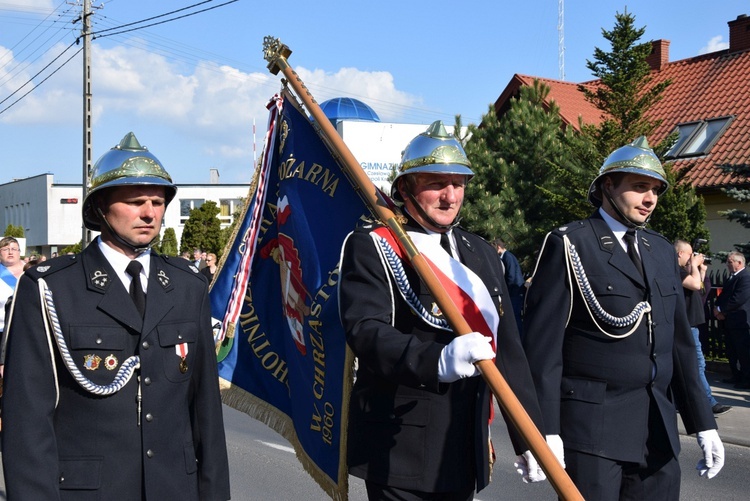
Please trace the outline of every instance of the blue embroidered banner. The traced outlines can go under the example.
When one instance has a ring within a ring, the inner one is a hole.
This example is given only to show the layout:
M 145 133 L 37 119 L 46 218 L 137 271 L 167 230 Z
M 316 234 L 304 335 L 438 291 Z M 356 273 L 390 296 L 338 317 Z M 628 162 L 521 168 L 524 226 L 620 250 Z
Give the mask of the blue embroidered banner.
M 337 292 L 340 251 L 344 238 L 369 212 L 347 178 L 291 95 L 285 92 L 270 102 L 270 117 L 261 166 L 256 173 L 251 195 L 233 241 L 228 247 L 210 293 L 217 343 L 222 397 L 225 403 L 266 423 L 290 441 L 306 470 L 333 499 L 346 499 L 348 488 L 346 461 L 346 427 L 353 363 L 339 318 Z

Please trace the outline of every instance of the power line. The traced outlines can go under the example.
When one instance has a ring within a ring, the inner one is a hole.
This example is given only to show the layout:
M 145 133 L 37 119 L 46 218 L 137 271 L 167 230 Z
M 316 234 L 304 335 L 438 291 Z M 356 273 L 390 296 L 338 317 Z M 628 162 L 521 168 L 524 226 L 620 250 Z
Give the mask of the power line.
M 186 7 L 162 14 L 141 20 L 121 25 L 116 27 L 110 28 L 96 32 L 93 34 L 107 32 L 146 22 L 163 17 L 179 12 L 190 9 L 203 4 L 212 2 L 214 0 L 206 0 Z M 140 27 L 145 28 L 146 26 Z
M 81 48 L 72 55 L 62 64 L 40 82 L 27 92 L 21 96 L 15 101 L 5 108 L 0 111 L 0 115 L 9 109 L 20 101 L 30 93 L 37 88 L 52 76 L 66 65 L 79 53 L 84 49 Z
M 0 105 L 9 99 L 27 85 L 32 82 L 34 78 L 35 78 L 39 75 L 50 66 L 74 45 L 77 43 L 73 42 L 57 56 L 51 61 L 46 65 L 38 72 L 12 93 L 8 95 L 5 99 L 1 100 Z M 64 64 L 57 68 L 53 74 L 59 70 L 66 63 L 62 63 Z M 69 58 L 68 61 L 70 60 Z
M 239 0 L 230 0 L 221 4 L 187 14 L 162 21 L 126 30 L 119 31 L 112 33 L 97 36 L 97 33 L 93 33 L 93 39 L 101 38 L 121 34 L 142 29 L 167 23 L 173 21 L 193 16 L 194 15 L 212 10 L 237 2 Z M 130 24 L 139 24 L 138 22 Z M 162 17 L 161 15 L 156 17 Z

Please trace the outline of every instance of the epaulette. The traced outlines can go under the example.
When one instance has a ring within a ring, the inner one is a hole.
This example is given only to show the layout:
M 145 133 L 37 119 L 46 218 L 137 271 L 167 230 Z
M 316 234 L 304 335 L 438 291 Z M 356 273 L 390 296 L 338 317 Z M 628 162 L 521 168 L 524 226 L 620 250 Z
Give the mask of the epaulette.
M 157 254 L 157 257 L 166 265 L 171 266 L 188 274 L 196 277 L 196 278 L 205 280 L 205 276 L 201 274 L 199 269 L 191 262 L 183 258 L 174 256 L 168 256 L 161 254 Z
M 664 240 L 672 246 L 672 242 L 671 242 L 662 234 L 654 230 L 647 228 L 643 230 L 641 231 L 643 231 L 650 236 L 654 237 L 658 237 Z
M 79 259 L 78 254 L 71 254 L 48 259 L 34 266 L 30 267 L 24 272 L 32 278 L 36 280 L 36 279 L 50 275 L 66 268 L 76 263 Z
M 577 220 L 579 221 L 574 221 L 558 227 L 551 231 L 558 233 L 563 233 L 568 234 L 574 231 L 576 231 L 586 227 L 588 222 L 585 220 Z

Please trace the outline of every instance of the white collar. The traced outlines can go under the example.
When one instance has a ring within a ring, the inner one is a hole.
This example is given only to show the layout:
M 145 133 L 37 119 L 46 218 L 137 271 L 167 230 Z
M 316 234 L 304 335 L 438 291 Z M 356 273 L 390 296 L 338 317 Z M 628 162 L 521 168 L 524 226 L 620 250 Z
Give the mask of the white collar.
M 600 207 L 599 212 L 606 223 L 615 236 L 623 250 L 628 250 L 623 238 L 625 234 L 629 228 L 625 225 L 608 214 L 604 209 Z
M 101 237 L 97 237 L 97 243 L 104 257 L 113 268 L 123 284 L 128 291 L 132 277 L 125 271 L 131 259 L 111 247 L 104 242 Z M 150 258 L 151 250 L 149 249 L 136 256 L 136 260 L 142 264 L 143 268 L 141 272 L 141 283 L 145 291 L 150 269 Z

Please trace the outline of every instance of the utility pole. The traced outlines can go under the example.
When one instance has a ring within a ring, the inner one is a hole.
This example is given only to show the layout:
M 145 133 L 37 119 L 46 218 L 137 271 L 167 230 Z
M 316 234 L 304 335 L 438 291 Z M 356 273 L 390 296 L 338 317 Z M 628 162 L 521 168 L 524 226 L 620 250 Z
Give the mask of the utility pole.
M 82 195 L 81 204 L 85 200 L 88 190 L 92 165 L 92 144 L 91 101 L 92 97 L 91 88 L 91 24 L 90 20 L 91 12 L 91 0 L 83 0 L 83 8 L 81 17 L 82 25 L 81 37 L 83 41 L 83 152 Z M 82 224 L 82 235 L 81 250 L 85 249 L 87 245 L 91 242 L 91 231 L 86 228 L 85 224 Z

